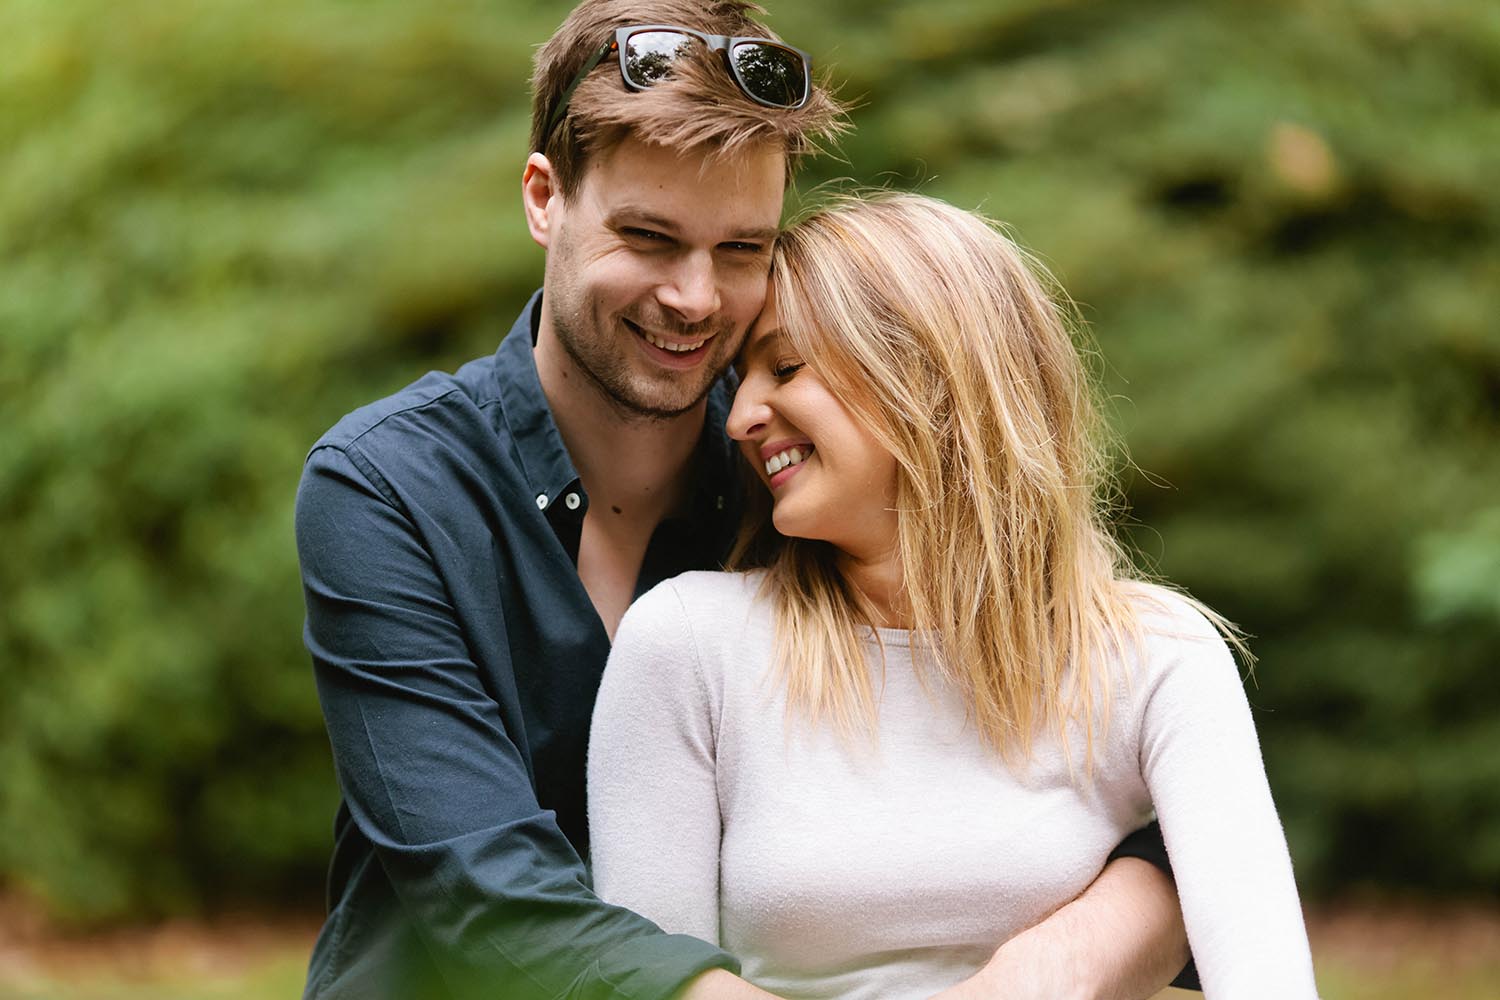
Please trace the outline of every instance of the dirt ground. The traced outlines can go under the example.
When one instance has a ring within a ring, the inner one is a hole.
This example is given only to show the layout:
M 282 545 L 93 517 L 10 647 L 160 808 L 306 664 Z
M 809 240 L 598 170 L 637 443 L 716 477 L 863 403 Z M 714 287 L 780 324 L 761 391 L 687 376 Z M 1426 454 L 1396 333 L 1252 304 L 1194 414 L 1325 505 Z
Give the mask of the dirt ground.
M 156 982 L 190 982 L 199 977 L 220 981 L 254 977 L 259 969 L 279 962 L 278 982 L 293 981 L 310 948 L 319 924 L 315 916 L 228 916 L 208 921 L 179 921 L 86 934 L 67 934 L 48 926 L 36 913 L 13 901 L 0 901 L 0 998 L 62 995 L 56 988 L 65 984 L 114 982 L 144 987 Z M 1407 903 L 1364 901 L 1311 907 L 1307 920 L 1324 997 L 1405 996 L 1394 983 L 1409 980 L 1427 996 L 1500 996 L 1500 905 Z M 1192 996 L 1171 991 L 1162 997 Z
M 31 909 L 12 900 L 0 902 L 0 998 L 6 986 L 39 981 L 88 981 L 108 978 L 139 982 L 200 976 L 222 978 L 244 974 L 289 952 L 309 953 L 320 923 L 314 915 L 281 916 L 251 915 L 226 916 L 207 921 L 169 921 L 150 926 L 121 928 L 85 934 L 67 933 L 50 926 Z
M 1439 905 L 1359 903 L 1349 903 L 1312 910 L 1309 914 L 1309 936 L 1318 955 L 1356 961 L 1373 973 L 1392 968 L 1415 955 L 1449 969 L 1471 969 L 1500 963 L 1500 905 L 1460 904 Z

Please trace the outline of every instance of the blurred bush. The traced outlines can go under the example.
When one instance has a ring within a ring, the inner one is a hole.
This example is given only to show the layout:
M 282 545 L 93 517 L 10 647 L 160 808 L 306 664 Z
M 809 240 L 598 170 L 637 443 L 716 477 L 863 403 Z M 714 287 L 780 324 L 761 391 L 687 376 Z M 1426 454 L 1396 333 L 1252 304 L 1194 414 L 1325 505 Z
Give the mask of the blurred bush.
M 1117 416 L 1140 471 L 1129 479 L 1133 539 L 1148 562 L 1252 631 L 1261 663 L 1251 693 L 1268 765 L 1304 888 L 1326 892 L 1359 884 L 1493 894 L 1500 886 L 1500 434 L 1500 7 L 1487 3 L 1336 2 L 822 4 L 789 12 L 777 22 L 830 56 L 864 106 L 847 150 L 851 175 L 911 184 L 1006 220 L 1045 257 L 1086 311 L 1108 366 Z
M 94 920 L 176 911 L 227 901 L 317 897 L 336 795 L 305 653 L 289 509 L 304 450 L 341 414 L 418 376 L 492 350 L 541 272 L 515 197 L 526 144 L 528 59 L 569 5 L 468 0 L 163 0 L 129 10 L 98 0 L 14 0 L 0 9 L 0 343 L 0 668 L 0 879 L 67 919 Z M 860 2 L 773 5 L 772 25 L 820 58 L 858 106 L 842 160 L 820 160 L 801 187 L 837 176 L 922 189 L 1008 221 L 1051 265 L 1091 317 L 1135 463 L 1132 532 L 1146 559 L 1258 635 L 1253 703 L 1303 885 L 1324 892 L 1368 882 L 1451 892 L 1500 889 L 1500 323 L 1500 14 L 1488 0 L 1156 4 L 1143 0 Z
M 493 349 L 539 276 L 541 257 L 522 227 L 516 195 L 526 140 L 526 81 L 531 44 L 555 27 L 556 13 L 502 12 L 487 4 L 172 0 L 143 6 L 74 0 L 0 5 L 0 34 L 10 42 L 0 73 L 0 525 L 6 543 L 0 645 L 7 696 L 0 700 L 0 875 L 62 916 L 87 919 L 175 910 L 227 898 L 317 898 L 323 881 L 336 790 L 300 630 L 301 598 L 290 526 L 293 493 L 306 448 L 345 411 L 422 373 Z

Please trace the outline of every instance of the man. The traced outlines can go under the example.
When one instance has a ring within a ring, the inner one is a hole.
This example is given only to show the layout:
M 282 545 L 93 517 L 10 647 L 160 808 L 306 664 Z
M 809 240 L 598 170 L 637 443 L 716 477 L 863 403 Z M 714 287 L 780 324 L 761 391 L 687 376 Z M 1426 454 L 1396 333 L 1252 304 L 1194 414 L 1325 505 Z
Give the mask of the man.
M 766 997 L 732 974 L 736 962 L 709 943 L 663 933 L 643 918 L 599 901 L 589 888 L 583 784 L 585 744 L 595 691 L 614 629 L 632 597 L 678 571 L 715 566 L 736 525 L 732 457 L 722 433 L 729 392 L 719 378 L 762 305 L 784 187 L 796 159 L 840 128 L 839 107 L 810 81 L 802 54 L 771 40 L 717 51 L 698 35 L 770 38 L 739 0 L 585 0 L 537 55 L 531 152 L 521 186 L 529 230 L 546 252 L 545 281 L 495 355 L 420 381 L 345 418 L 312 448 L 298 495 L 297 532 L 308 611 L 306 631 L 343 795 L 329 882 L 330 914 L 312 958 L 306 997 Z M 1112 864 L 1088 894 L 1000 950 L 990 968 L 964 987 L 977 996 L 1125 996 L 1152 992 L 1187 953 L 1170 883 L 1151 866 L 1127 857 Z M 679 26 L 646 32 L 616 32 L 625 25 Z

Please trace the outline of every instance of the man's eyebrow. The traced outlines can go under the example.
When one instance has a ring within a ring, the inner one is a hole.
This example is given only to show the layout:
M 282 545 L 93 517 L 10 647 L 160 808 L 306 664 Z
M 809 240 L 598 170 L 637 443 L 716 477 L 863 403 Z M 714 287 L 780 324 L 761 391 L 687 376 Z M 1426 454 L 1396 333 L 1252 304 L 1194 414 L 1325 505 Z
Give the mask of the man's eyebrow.
M 777 227 L 759 227 L 745 230 L 737 231 L 732 238 L 736 240 L 773 242 L 781 235 L 781 230 Z
M 646 209 L 626 204 L 609 213 L 605 222 L 611 226 L 631 225 L 640 225 L 672 233 L 678 232 L 678 225 L 674 221 Z M 750 241 L 773 242 L 781 235 L 781 228 L 774 226 L 768 227 L 755 227 L 734 231 L 728 239 L 735 241 Z
M 626 205 L 616 209 L 607 216 L 607 223 L 612 225 L 639 224 L 662 230 L 675 231 L 677 227 L 673 221 L 642 208 Z

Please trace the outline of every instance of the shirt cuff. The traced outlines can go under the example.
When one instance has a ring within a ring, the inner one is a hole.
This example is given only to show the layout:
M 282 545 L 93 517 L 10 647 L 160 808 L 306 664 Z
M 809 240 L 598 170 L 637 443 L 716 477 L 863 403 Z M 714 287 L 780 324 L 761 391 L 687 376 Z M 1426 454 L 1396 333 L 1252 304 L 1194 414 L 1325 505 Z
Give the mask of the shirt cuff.
M 593 964 L 591 977 L 606 988 L 604 996 L 626 1000 L 666 1000 L 677 995 L 686 985 L 702 973 L 720 967 L 738 975 L 740 968 L 738 961 L 722 950 L 697 938 L 680 934 L 657 934 L 634 938 L 600 955 Z
M 1172 872 L 1159 824 L 1154 821 L 1147 826 L 1128 835 L 1110 854 L 1106 863 L 1122 857 L 1133 857 L 1149 862 L 1171 878 Z M 1187 964 L 1170 985 L 1175 988 L 1202 991 L 1194 960 L 1190 957 Z

